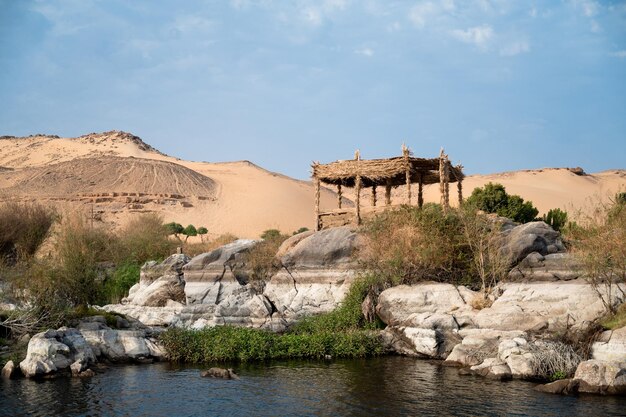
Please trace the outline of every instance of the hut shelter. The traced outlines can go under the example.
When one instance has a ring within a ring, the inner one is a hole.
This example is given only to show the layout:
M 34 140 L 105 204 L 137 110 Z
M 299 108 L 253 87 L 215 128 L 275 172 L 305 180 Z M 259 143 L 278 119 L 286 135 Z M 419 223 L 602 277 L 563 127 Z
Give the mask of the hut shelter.
M 409 149 L 403 144 L 402 151 L 402 156 L 392 158 L 364 160 L 360 158 L 360 154 L 357 149 L 354 160 L 341 160 L 326 164 L 321 164 L 316 162 L 312 164 L 313 179 L 315 187 L 315 204 L 316 230 L 344 224 L 361 224 L 362 216 L 361 191 L 365 188 L 371 188 L 371 196 L 370 211 L 377 212 L 378 189 L 384 188 L 385 204 L 380 209 L 386 209 L 392 205 L 391 196 L 392 188 L 404 186 L 406 190 L 406 199 L 405 204 L 412 205 L 412 184 L 417 184 L 417 207 L 423 207 L 423 185 L 440 183 L 441 203 L 445 210 L 449 207 L 449 184 L 457 182 L 459 204 L 462 200 L 462 183 L 464 176 L 461 165 L 453 166 L 442 149 L 438 158 L 420 158 L 414 157 Z M 322 184 L 336 187 L 337 197 L 337 209 L 327 212 L 320 212 L 320 190 Z M 345 187 L 354 188 L 354 208 L 342 208 L 342 195 Z

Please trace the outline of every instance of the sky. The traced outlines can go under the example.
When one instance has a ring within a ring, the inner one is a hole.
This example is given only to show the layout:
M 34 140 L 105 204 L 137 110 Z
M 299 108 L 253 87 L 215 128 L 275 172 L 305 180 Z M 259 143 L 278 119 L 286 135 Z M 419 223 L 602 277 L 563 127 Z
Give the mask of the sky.
M 131 0 L 0 0 L 0 135 L 54 134 L 66 137 L 111 130 L 127 130 L 167 154 L 189 160 L 218 161 L 249 160 L 265 168 L 298 178 L 309 178 L 311 161 L 327 162 L 352 158 L 358 148 L 363 158 L 398 156 L 405 142 L 418 157 L 435 157 L 443 146 L 454 163 L 462 163 L 468 173 L 488 173 L 521 169 L 580 166 L 589 172 L 626 167 L 626 1 L 560 0 L 556 1 L 490 0 L 395 1 L 391 0 L 195 1 Z

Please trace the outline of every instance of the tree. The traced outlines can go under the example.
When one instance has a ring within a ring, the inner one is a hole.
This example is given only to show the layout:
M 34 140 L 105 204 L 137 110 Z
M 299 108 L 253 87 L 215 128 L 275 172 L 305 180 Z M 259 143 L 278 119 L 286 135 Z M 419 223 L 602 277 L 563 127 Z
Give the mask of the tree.
M 208 232 L 208 230 L 206 227 L 202 226 L 197 229 L 197 234 L 201 236 L 202 241 L 204 241 L 204 234 L 205 236 Z
M 186 242 L 189 237 L 192 236 L 197 236 L 198 234 L 198 232 L 194 225 L 190 224 L 187 227 L 186 226 L 182 232 L 182 234 L 184 234 L 186 236 L 185 241 Z
M 475 188 L 470 196 L 466 201 L 467 204 L 487 213 L 495 213 L 501 216 L 509 218 L 517 222 L 524 223 L 532 221 L 536 218 L 538 211 L 529 200 L 525 202 L 523 198 L 517 195 L 508 195 L 504 186 L 500 184 L 488 183 L 482 188 Z
M 172 222 L 170 223 L 165 224 L 165 227 L 168 233 L 168 235 L 173 235 L 178 238 L 180 239 L 178 235 L 183 233 L 184 229 L 182 225 L 178 223 Z
M 260 237 L 264 240 L 272 240 L 277 239 L 281 237 L 281 233 L 279 230 L 275 229 L 268 229 L 263 232 Z

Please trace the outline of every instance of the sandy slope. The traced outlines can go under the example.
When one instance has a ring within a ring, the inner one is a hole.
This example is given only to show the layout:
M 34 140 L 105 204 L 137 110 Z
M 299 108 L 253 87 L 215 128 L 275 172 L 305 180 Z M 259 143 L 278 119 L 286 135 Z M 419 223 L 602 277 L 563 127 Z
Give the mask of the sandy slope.
M 61 138 L 42 136 L 23 138 L 0 138 L 0 199 L 35 199 L 60 207 L 82 207 L 87 213 L 93 210 L 101 221 L 117 225 L 125 224 L 129 217 L 144 212 L 159 212 L 166 221 L 206 226 L 213 235 L 229 232 L 242 237 L 256 237 L 264 230 L 275 227 L 289 233 L 303 226 L 313 228 L 313 188 L 310 182 L 297 180 L 265 170 L 247 161 L 224 163 L 188 162 L 164 155 L 130 134 L 112 131 L 75 138 Z M 626 170 L 615 170 L 581 176 L 564 169 L 546 169 L 471 176 L 464 181 L 464 195 L 469 195 L 473 188 L 491 181 L 502 183 L 510 192 L 531 200 L 542 213 L 554 207 L 569 209 L 584 208 L 590 199 L 606 198 L 626 188 Z M 331 190 L 323 190 L 322 210 L 335 208 L 336 197 Z M 439 202 L 438 185 L 425 188 L 425 201 Z M 394 203 L 403 202 L 406 191 L 403 187 L 393 191 Z M 451 195 L 456 196 L 456 188 L 453 184 Z M 413 187 L 413 203 L 418 191 Z M 366 191 L 362 201 L 369 202 Z

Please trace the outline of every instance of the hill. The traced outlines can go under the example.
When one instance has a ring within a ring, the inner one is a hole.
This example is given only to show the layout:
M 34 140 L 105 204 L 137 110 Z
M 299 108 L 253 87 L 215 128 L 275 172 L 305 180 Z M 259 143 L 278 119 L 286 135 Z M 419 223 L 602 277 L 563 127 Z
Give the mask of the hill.
M 186 161 L 163 154 L 131 133 L 112 131 L 69 138 L 41 135 L 26 137 L 0 137 L 0 200 L 41 201 L 63 211 L 79 209 L 116 228 L 138 213 L 157 212 L 166 221 L 207 226 L 210 235 L 232 233 L 240 237 L 256 238 L 264 230 L 274 227 L 288 233 L 303 226 L 313 228 L 314 191 L 311 182 L 298 180 L 265 170 L 248 161 L 216 163 Z M 546 168 L 493 174 L 468 176 L 464 182 L 464 195 L 468 196 L 474 188 L 493 181 L 503 184 L 509 193 L 521 195 L 525 200 L 531 200 L 541 213 L 557 207 L 571 211 L 589 206 L 591 200 L 605 199 L 626 188 L 626 171 L 617 169 L 588 175 L 577 169 Z M 322 189 L 321 210 L 334 209 L 337 196 L 332 189 Z M 438 184 L 425 187 L 424 198 L 426 202 L 439 202 Z M 393 191 L 394 203 L 404 203 L 405 187 Z M 362 201 L 366 206 L 370 202 L 365 189 Z M 350 190 L 345 190 L 344 196 L 351 198 Z M 453 184 L 452 197 L 457 194 Z M 414 187 L 413 198 L 415 203 L 416 191 Z

